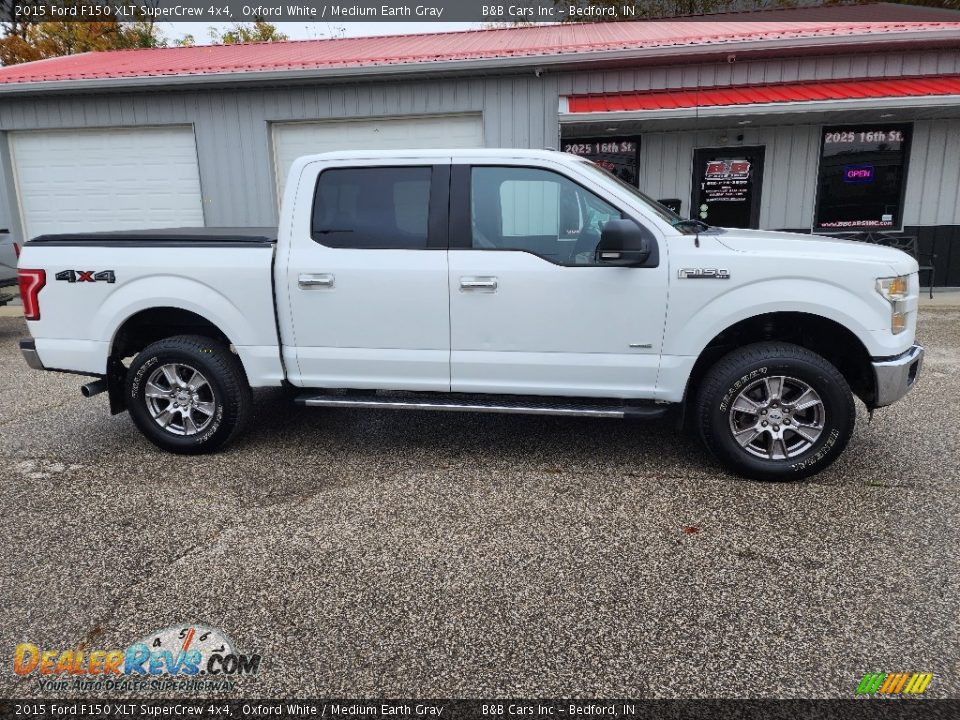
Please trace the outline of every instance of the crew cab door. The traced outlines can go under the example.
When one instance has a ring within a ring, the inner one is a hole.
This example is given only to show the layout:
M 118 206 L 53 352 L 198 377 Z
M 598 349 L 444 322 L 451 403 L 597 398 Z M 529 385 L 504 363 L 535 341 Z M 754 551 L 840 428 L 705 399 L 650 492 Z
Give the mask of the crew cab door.
M 601 188 L 589 178 L 546 166 L 490 165 L 453 165 L 449 264 L 451 335 L 451 384 L 453 391 L 631 398 L 652 398 L 656 384 L 666 308 L 667 268 L 661 240 L 651 233 L 655 250 L 647 267 L 618 267 L 597 263 L 596 249 L 604 223 L 627 214 L 603 197 Z
M 447 203 L 449 188 L 449 163 L 432 158 L 428 161 L 326 161 L 305 166 L 295 198 L 288 196 L 284 202 L 295 201 L 285 279 L 289 300 L 292 347 L 285 347 L 289 378 L 297 386 L 324 388 L 362 388 L 449 391 L 449 331 L 447 245 Z

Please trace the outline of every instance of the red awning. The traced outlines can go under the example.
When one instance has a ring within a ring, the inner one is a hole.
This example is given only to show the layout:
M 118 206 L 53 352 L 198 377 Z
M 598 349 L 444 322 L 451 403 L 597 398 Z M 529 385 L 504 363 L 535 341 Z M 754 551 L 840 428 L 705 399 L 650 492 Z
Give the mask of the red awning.
M 830 81 L 811 81 L 771 84 L 762 84 L 675 90 L 663 90 L 610 94 L 596 94 L 568 97 L 568 113 L 581 113 L 683 109 L 701 107 L 735 106 L 760 104 L 890 98 L 960 95 L 960 75 L 899 78 L 871 78 Z

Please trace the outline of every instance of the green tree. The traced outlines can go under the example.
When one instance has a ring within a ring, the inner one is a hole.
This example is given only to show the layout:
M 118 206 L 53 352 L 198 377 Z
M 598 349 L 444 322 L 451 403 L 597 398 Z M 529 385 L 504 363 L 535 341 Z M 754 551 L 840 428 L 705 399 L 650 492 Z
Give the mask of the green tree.
M 120 21 L 109 18 L 93 22 L 68 22 L 17 18 L 16 9 L 22 0 L 0 0 L 0 64 L 9 65 L 65 55 L 95 51 L 136 48 L 165 47 L 166 41 L 152 17 L 143 12 L 139 12 L 139 19 Z M 60 5 L 74 5 L 78 0 L 58 0 Z M 89 3 L 95 0 L 84 0 Z
M 274 42 L 285 41 L 289 39 L 287 35 L 279 31 L 276 25 L 258 19 L 250 23 L 235 23 L 227 30 L 221 31 L 213 27 L 209 29 L 210 38 L 213 44 L 221 44 L 226 45 L 262 42 Z
M 0 39 L 0 64 L 9 65 L 67 55 L 96 51 L 137 48 L 165 47 L 166 42 L 151 20 L 128 22 L 109 21 L 73 22 L 51 21 L 24 23 L 4 28 L 4 35 Z

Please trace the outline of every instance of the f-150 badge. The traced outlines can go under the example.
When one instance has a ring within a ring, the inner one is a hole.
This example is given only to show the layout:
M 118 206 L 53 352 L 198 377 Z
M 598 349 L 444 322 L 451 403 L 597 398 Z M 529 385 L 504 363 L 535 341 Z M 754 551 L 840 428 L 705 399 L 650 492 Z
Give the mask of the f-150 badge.
M 726 269 L 702 268 L 679 269 L 678 276 L 681 279 L 730 279 L 730 272 Z
M 55 279 L 59 281 L 65 281 L 70 283 L 83 282 L 99 282 L 116 283 L 115 271 L 110 270 L 97 272 L 93 271 L 65 270 L 55 274 Z

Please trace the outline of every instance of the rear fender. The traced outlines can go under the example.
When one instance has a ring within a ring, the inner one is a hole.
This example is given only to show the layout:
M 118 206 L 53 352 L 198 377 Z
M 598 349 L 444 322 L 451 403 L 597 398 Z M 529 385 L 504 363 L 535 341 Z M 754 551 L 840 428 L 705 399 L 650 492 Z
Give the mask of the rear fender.
M 197 281 L 181 277 L 157 275 L 134 280 L 117 289 L 99 307 L 91 326 L 93 337 L 109 340 L 112 347 L 119 329 L 130 317 L 144 310 L 167 307 L 190 311 L 207 320 L 218 328 L 231 342 L 239 345 L 255 343 L 250 331 L 250 323 L 246 321 L 240 309 L 225 295 Z

